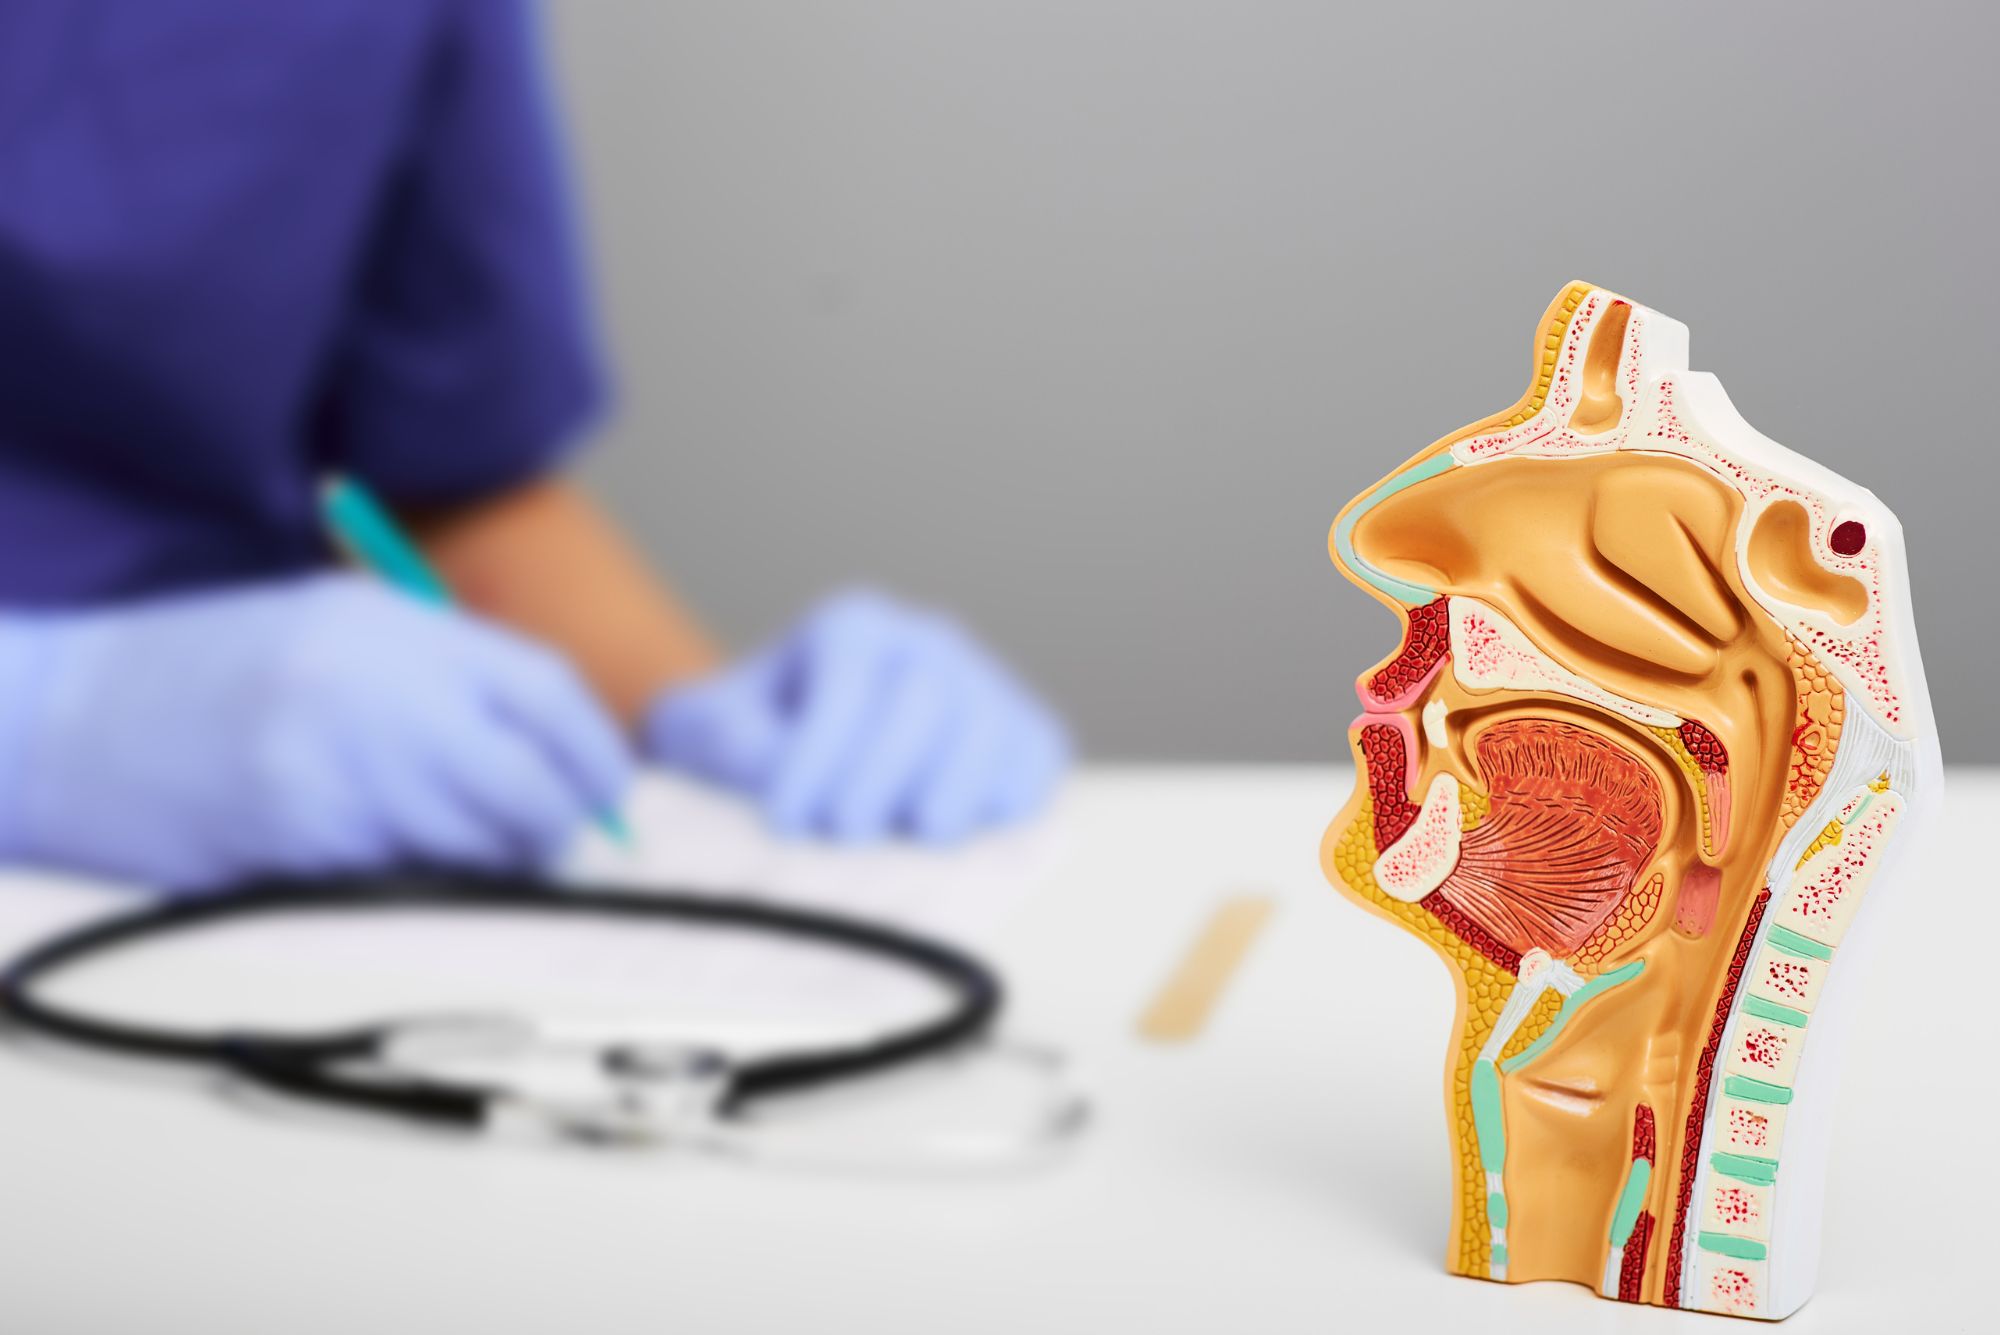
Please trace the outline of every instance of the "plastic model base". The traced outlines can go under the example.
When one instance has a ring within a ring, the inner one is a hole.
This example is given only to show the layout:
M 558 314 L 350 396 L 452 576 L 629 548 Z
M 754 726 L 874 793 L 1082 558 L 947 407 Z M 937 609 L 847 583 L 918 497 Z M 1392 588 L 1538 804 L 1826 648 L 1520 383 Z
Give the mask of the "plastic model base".
M 1714 376 L 1688 370 L 1686 327 L 1618 295 L 1579 282 L 1559 294 L 1536 331 L 1532 387 L 1516 406 L 1437 441 L 1344 508 L 1331 533 L 1334 562 L 1399 616 L 1403 644 L 1357 683 L 1362 711 L 1350 730 L 1361 778 L 1322 848 L 1329 879 L 1368 910 L 1426 938 L 1449 965 L 1459 998 L 1444 1078 L 1456 1196 L 1448 1257 L 1455 1273 L 1508 1281 L 1569 1279 L 1617 1300 L 1778 1319 L 1805 1303 L 1816 1280 L 1823 1181 L 1842 1032 L 1880 901 L 1917 890 L 1902 873 L 1942 779 L 1896 519 L 1872 494 L 1761 435 L 1740 417 Z

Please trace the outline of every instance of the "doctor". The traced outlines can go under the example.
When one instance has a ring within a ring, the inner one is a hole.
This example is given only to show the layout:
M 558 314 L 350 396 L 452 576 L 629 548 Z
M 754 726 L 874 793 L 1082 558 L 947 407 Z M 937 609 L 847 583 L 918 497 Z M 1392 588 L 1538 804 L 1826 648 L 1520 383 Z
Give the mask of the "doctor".
M 15 0 L 0 9 L 0 857 L 191 888 L 259 872 L 334 872 L 410 860 L 493 867 L 545 862 L 627 787 L 635 754 L 744 793 L 787 835 L 951 841 L 1035 811 L 1067 763 L 1063 728 L 1035 695 L 952 621 L 869 592 L 834 596 L 764 650 L 729 661 L 560 468 L 605 396 L 529 22 L 515 0 L 158 0 L 121 4 Z M 335 567 L 315 517 L 316 482 L 330 470 L 357 477 L 397 509 L 470 612 L 433 609 Z M 745 549 L 776 539 L 745 516 Z

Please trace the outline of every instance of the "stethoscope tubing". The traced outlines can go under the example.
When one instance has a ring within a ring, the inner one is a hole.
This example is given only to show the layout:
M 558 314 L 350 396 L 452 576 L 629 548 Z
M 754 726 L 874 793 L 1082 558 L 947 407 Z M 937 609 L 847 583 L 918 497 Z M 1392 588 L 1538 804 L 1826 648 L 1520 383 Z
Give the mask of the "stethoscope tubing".
M 178 1031 L 57 1006 L 39 993 L 53 976 L 81 962 L 217 924 L 302 913 L 401 910 L 496 911 L 606 917 L 747 930 L 851 951 L 911 970 L 944 986 L 953 1001 L 940 1015 L 851 1044 L 784 1051 L 726 1065 L 715 1074 L 714 1118 L 737 1119 L 760 1100 L 878 1074 L 972 1046 L 992 1033 L 1005 995 L 998 975 L 977 958 L 953 946 L 877 923 L 734 895 L 551 884 L 536 877 L 421 869 L 320 880 L 263 880 L 215 894 L 170 899 L 88 923 L 37 944 L 0 969 L 0 1017 L 22 1031 L 98 1052 L 212 1067 L 289 1097 L 431 1125 L 477 1129 L 509 1103 L 510 1091 L 475 1082 L 444 1081 L 408 1073 L 353 1075 L 348 1067 L 381 1058 L 398 1031 L 394 1022 L 315 1033 L 272 1033 L 240 1028 L 213 1032 Z

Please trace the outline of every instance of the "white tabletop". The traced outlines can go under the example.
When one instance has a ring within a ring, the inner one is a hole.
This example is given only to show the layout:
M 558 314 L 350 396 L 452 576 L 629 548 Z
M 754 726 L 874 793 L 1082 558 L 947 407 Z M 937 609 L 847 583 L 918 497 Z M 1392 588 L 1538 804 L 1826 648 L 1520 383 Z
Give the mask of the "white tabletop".
M 0 1328 L 37 1334 L 141 1331 L 150 1335 L 346 1331 L 790 1332 L 1315 1331 L 1685 1330 L 1720 1319 L 1628 1308 L 1560 1283 L 1504 1288 L 1443 1273 L 1449 1165 L 1437 1080 L 1452 1009 L 1447 974 L 1421 944 L 1350 907 L 1321 881 L 1316 844 L 1350 783 L 1344 769 L 1095 769 L 1075 782 L 1051 828 L 936 877 L 987 907 L 936 912 L 989 943 L 1013 982 L 1010 1030 L 1064 1044 L 1084 1062 L 1102 1117 L 1075 1154 L 1057 1166 L 1018 1176 L 948 1181 L 824 1175 L 695 1159 L 453 1143 L 254 1116 L 188 1087 L 0 1049 Z M 1986 1146 L 2000 1082 L 1985 1055 L 1983 953 L 2000 932 L 2000 908 L 1983 848 L 2000 771 L 1954 770 L 1942 838 L 1909 912 L 1892 917 L 1849 1065 L 1830 1187 L 1821 1294 L 1789 1324 L 1796 1331 L 1989 1328 L 1991 1212 L 2000 1174 Z M 1204 1036 L 1182 1048 L 1144 1044 L 1135 1017 L 1222 897 L 1268 892 L 1280 907 Z M 104 906 L 103 895 L 19 876 L 0 877 L 0 949 Z M 315 966 L 286 973 L 300 996 L 262 994 L 261 1006 L 330 1004 L 344 973 L 403 987 L 410 971 L 392 950 L 371 975 L 335 942 Z M 839 886 L 886 864 L 741 851 L 733 864 Z M 162 977 L 135 964 L 92 994 L 159 999 Z M 1042 885 L 995 928 L 988 910 L 1029 878 Z M 881 873 L 916 884 L 928 865 L 911 857 Z M 650 843 L 688 834 L 664 819 L 641 833 Z M 1934 965 L 1923 932 L 1935 925 L 1949 952 Z M 443 971 L 446 991 L 470 977 L 464 962 Z M 194 986 L 189 1007 L 222 1004 Z

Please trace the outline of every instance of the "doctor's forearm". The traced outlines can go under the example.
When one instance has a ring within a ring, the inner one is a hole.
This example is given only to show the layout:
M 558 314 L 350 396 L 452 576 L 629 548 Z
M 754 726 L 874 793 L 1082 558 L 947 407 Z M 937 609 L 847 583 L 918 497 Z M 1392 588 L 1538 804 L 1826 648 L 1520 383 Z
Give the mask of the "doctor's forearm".
M 548 643 L 566 654 L 622 721 L 635 724 L 663 686 L 706 673 L 716 666 L 720 653 L 713 639 L 665 583 L 651 572 L 612 519 L 575 485 L 549 478 L 452 511 L 405 516 L 422 547 L 458 597 L 469 608 Z

